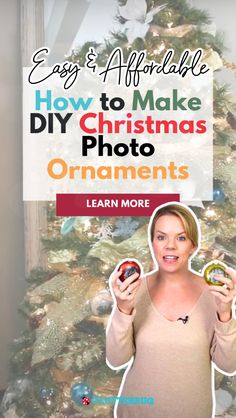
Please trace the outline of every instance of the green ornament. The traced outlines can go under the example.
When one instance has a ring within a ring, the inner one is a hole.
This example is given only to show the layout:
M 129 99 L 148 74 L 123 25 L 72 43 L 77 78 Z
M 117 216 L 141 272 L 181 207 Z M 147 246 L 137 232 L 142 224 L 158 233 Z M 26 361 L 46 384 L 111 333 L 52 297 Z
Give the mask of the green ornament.
M 215 279 L 215 276 L 230 277 L 226 274 L 225 270 L 225 266 L 222 264 L 218 262 L 213 262 L 211 263 L 205 267 L 204 272 L 204 277 L 208 285 L 224 286 L 223 285 L 225 284 Z

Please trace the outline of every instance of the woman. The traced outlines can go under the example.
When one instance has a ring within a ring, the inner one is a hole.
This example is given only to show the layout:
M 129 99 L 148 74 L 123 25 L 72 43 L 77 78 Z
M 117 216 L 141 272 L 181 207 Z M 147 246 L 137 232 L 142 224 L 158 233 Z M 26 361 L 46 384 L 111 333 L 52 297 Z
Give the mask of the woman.
M 236 272 L 230 268 L 226 270 L 231 279 L 216 276 L 226 286 L 208 286 L 204 279 L 189 269 L 190 259 L 197 250 L 199 233 L 195 215 L 184 205 L 172 203 L 161 207 L 154 213 L 149 226 L 151 242 L 149 242 L 154 260 L 159 268 L 141 280 L 136 272 L 120 285 L 117 283 L 120 273 L 115 271 L 111 284 L 116 302 L 107 330 L 106 350 L 108 365 L 113 368 L 119 368 L 129 361 L 129 366 L 124 375 L 120 390 L 119 396 L 126 397 L 153 398 L 152 404 L 117 404 L 115 410 L 116 418 L 209 418 L 213 417 L 212 386 L 213 381 L 211 360 L 222 372 L 233 373 L 236 369 L 236 321 L 232 317 L 231 306 L 235 294 Z

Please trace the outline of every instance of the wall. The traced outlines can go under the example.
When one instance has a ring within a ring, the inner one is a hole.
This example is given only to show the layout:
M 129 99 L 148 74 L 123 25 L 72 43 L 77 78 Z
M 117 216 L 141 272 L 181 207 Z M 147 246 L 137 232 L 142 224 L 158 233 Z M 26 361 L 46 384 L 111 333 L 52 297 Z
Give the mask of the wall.
M 0 56 L 1 65 L 0 70 L 0 118 L 1 124 L 0 139 L 1 143 L 0 162 L 0 191 L 1 195 L 0 224 L 0 338 L 0 390 L 6 386 L 7 377 L 9 346 L 23 327 L 24 322 L 17 310 L 25 292 L 24 267 L 24 235 L 22 189 L 22 147 L 21 124 L 21 65 L 20 42 L 20 2 L 16 0 L 0 0 L 1 17 L 0 34 L 1 43 Z

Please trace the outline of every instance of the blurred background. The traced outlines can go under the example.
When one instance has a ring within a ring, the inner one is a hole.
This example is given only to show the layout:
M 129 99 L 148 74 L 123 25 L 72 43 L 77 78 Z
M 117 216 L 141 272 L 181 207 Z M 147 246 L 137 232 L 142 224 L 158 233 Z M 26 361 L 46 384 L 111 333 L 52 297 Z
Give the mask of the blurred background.
M 11 0 L 0 0 L 0 24 L 1 46 L 0 87 L 1 91 L 0 99 L 1 135 L 0 172 L 1 201 L 0 234 L 1 273 L 0 280 L 0 389 L 5 390 L 9 377 L 9 369 L 8 364 L 11 344 L 14 339 L 20 336 L 25 327 L 25 321 L 18 311 L 18 307 L 24 298 L 27 288 L 25 278 L 31 270 L 39 266 L 46 267 L 47 262 L 41 246 L 41 235 L 46 232 L 45 220 L 41 216 L 42 210 L 49 211 L 46 204 L 24 206 L 22 200 L 22 93 L 21 76 L 22 66 L 30 65 L 30 57 L 32 52 L 40 46 L 45 45 L 49 46 L 51 50 L 49 65 L 57 61 L 62 62 L 65 56 L 73 56 L 85 42 L 94 41 L 103 43 L 105 38 L 112 39 L 111 31 L 119 31 L 123 24 L 113 17 L 117 16 L 118 4 L 116 0 Z M 189 0 L 189 5 L 207 11 L 212 19 L 212 32 L 216 29 L 224 34 L 224 43 L 228 49 L 224 49 L 224 57 L 227 62 L 214 76 L 220 81 L 229 83 L 231 96 L 235 96 L 236 90 L 235 70 L 230 65 L 236 57 L 235 28 L 236 4 L 235 0 L 213 0 Z M 225 203 L 225 192 L 222 188 L 222 184 L 218 182 L 216 186 L 216 192 Z M 236 129 L 236 120 L 231 118 L 231 125 Z

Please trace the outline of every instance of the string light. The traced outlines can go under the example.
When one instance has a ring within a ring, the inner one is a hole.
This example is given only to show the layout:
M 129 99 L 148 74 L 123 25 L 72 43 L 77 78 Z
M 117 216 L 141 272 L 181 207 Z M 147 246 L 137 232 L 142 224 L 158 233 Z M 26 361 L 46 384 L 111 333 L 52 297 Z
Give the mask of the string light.
M 106 270 L 104 271 L 109 270 L 109 266 L 106 264 L 104 265 L 103 266 L 103 270 Z
M 205 216 L 209 218 L 212 218 L 216 216 L 216 213 L 214 209 L 207 209 L 205 212 Z

